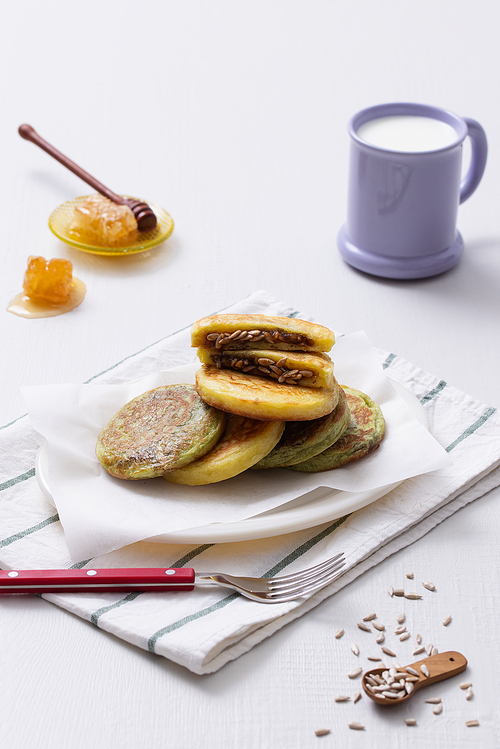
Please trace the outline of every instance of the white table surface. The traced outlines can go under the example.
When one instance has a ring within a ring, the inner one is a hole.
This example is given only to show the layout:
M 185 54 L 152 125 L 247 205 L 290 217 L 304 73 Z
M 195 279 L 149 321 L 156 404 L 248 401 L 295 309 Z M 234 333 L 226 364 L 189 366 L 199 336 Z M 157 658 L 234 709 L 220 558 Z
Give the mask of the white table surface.
M 1 77 L 2 229 L 0 286 L 3 308 L 20 289 L 28 255 L 69 258 L 88 291 L 82 306 L 70 314 L 44 320 L 25 320 L 4 312 L 0 317 L 2 347 L 0 425 L 25 412 L 19 385 L 83 381 L 143 347 L 261 288 L 335 329 L 349 332 L 364 329 L 376 346 L 397 353 L 490 406 L 500 407 L 499 369 L 500 212 L 498 208 L 500 105 L 495 86 L 499 71 L 498 30 L 490 0 L 421 3 L 294 0 L 95 2 L 31 1 L 2 5 Z M 497 489 L 466 508 L 216 674 L 202 677 L 127 644 L 37 597 L 0 600 L 0 720 L 2 749 L 254 748 L 364 747 L 495 747 L 500 744 L 498 671 L 500 655 L 497 635 L 500 493 Z M 336 234 L 345 219 L 348 154 L 347 121 L 354 112 L 371 104 L 405 100 L 442 106 L 481 122 L 489 136 L 490 154 L 484 178 L 475 195 L 459 210 L 459 227 L 467 247 L 459 265 L 440 277 L 408 282 L 372 278 L 345 265 L 336 248 Z M 461 650 L 469 660 L 467 679 L 474 683 L 474 699 L 467 703 L 456 678 L 432 688 L 446 703 L 439 717 L 420 698 L 413 703 L 418 726 L 407 728 L 402 711 L 380 711 L 364 697 L 358 705 L 334 703 L 353 661 L 332 634 L 341 627 L 354 639 L 356 620 L 373 609 L 383 618 L 395 614 L 386 586 L 410 571 L 437 584 L 436 597 L 412 615 L 426 642 L 432 638 L 439 650 Z M 16 133 L 21 122 L 31 123 L 42 135 L 116 191 L 142 195 L 167 209 L 176 221 L 173 236 L 159 249 L 122 260 L 86 255 L 58 241 L 47 228 L 48 215 L 61 202 L 90 191 L 81 181 Z M 355 718 L 367 726 L 364 732 L 349 731 L 347 723 Z M 330 736 L 315 737 L 317 728 L 331 728 Z M 480 719 L 480 728 L 465 728 L 470 718 Z M 454 617 L 449 628 L 439 624 L 448 613 Z

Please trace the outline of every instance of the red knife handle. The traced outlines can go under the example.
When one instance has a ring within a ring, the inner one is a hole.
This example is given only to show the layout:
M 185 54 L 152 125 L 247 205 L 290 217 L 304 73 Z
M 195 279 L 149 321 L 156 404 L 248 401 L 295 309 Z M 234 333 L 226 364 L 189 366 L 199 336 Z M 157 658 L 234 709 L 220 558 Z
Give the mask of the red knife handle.
M 44 570 L 0 570 L 0 594 L 82 592 L 140 592 L 189 591 L 194 589 L 195 571 L 190 568 L 173 569 L 168 568 L 99 569 Z

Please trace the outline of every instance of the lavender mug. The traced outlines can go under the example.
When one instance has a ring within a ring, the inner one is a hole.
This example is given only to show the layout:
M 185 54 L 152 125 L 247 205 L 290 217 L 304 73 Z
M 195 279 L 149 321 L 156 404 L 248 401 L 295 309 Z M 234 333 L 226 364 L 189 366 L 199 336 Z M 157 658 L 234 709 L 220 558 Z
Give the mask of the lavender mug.
M 368 108 L 357 113 L 349 122 L 348 130 L 351 140 L 347 219 L 338 236 L 338 246 L 343 259 L 355 268 L 377 276 L 398 279 L 412 279 L 433 276 L 448 270 L 458 262 L 464 249 L 463 240 L 456 227 L 458 206 L 472 195 L 482 178 L 487 158 L 487 140 L 483 128 L 475 121 L 436 107 L 412 103 L 392 103 Z M 463 141 L 468 135 L 471 143 L 471 160 L 466 175 L 461 179 Z

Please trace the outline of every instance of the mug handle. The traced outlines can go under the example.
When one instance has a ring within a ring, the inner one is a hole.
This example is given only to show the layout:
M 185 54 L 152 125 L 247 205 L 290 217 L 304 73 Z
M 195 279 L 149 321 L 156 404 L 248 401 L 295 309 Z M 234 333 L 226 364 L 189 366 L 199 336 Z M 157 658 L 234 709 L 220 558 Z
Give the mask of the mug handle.
M 460 185 L 460 204 L 466 201 L 473 193 L 479 184 L 483 175 L 486 163 L 488 150 L 487 140 L 485 132 L 481 125 L 475 120 L 467 118 L 463 118 L 467 125 L 468 129 L 468 134 L 471 144 L 471 162 L 468 170 Z

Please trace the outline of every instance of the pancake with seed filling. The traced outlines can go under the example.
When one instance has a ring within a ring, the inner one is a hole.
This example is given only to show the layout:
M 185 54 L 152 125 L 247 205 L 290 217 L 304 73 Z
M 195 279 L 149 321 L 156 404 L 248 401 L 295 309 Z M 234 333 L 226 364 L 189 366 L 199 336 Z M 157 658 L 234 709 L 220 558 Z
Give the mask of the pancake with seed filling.
M 385 421 L 381 409 L 370 397 L 358 390 L 342 386 L 347 398 L 351 417 L 350 423 L 343 434 L 333 445 L 318 455 L 308 460 L 290 467 L 291 470 L 307 472 L 318 472 L 330 470 L 360 459 L 374 450 L 379 446 L 385 434 Z
M 311 388 L 295 385 L 281 384 L 273 380 L 257 377 L 234 370 L 224 370 L 211 366 L 204 366 L 196 372 L 196 386 L 200 397 L 215 408 L 234 414 L 260 420 L 299 421 L 316 419 L 331 413 L 338 403 L 339 395 L 339 386 L 334 378 L 332 388 Z
M 234 350 L 260 348 L 286 350 L 300 350 L 316 352 L 330 351 L 335 342 L 335 336 L 331 330 L 315 323 L 293 318 L 278 316 L 268 316 L 256 314 L 220 314 L 202 318 L 193 325 L 191 333 L 191 343 L 192 347 L 214 348 L 218 350 L 229 348 Z
M 239 350 L 225 349 L 221 351 L 210 349 L 199 348 L 197 353 L 201 363 L 215 366 L 219 369 L 231 369 L 283 383 L 294 385 L 299 384 L 305 387 L 331 388 L 334 380 L 334 366 L 329 356 L 321 353 L 315 354 L 300 352 L 286 352 L 274 350 L 260 349 Z
M 118 411 L 100 433 L 96 448 L 96 455 L 102 466 L 112 475 L 120 479 L 137 480 L 161 476 L 168 470 L 183 466 L 202 456 L 214 446 L 224 430 L 225 416 L 202 400 L 193 385 L 177 384 L 169 386 L 162 386 L 146 392 L 130 401 Z
M 164 477 L 168 481 L 174 483 L 194 486 L 215 483 L 234 477 L 254 465 L 276 445 L 282 435 L 285 425 L 280 422 L 260 421 L 230 414 L 226 420 L 226 428 L 222 437 L 215 447 L 203 457 L 182 468 L 167 472 Z
M 282 437 L 274 449 L 252 468 L 256 469 L 262 469 L 280 467 L 286 467 L 302 462 L 319 454 L 336 442 L 345 431 L 350 421 L 350 413 L 345 392 L 340 387 L 339 392 L 339 403 L 332 413 L 324 417 L 310 421 L 287 422 Z

